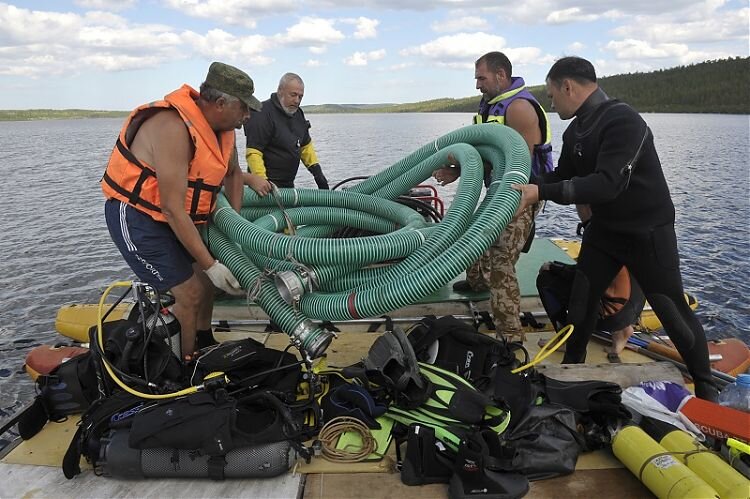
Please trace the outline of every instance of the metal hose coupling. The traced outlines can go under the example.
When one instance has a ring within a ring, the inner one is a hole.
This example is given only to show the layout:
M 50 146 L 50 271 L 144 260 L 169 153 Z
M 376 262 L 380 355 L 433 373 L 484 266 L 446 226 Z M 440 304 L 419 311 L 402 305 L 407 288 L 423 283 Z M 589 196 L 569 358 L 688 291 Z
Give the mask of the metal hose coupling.
M 286 303 L 294 306 L 302 297 L 305 292 L 311 292 L 317 288 L 317 281 L 315 273 L 312 269 L 302 267 L 296 270 L 289 270 L 277 272 L 274 278 L 275 285 L 279 293 Z
M 294 331 L 289 334 L 291 342 L 299 349 L 304 352 L 312 359 L 322 356 L 335 336 L 333 332 L 326 329 L 321 329 L 315 326 L 311 321 L 306 319 L 300 323 Z

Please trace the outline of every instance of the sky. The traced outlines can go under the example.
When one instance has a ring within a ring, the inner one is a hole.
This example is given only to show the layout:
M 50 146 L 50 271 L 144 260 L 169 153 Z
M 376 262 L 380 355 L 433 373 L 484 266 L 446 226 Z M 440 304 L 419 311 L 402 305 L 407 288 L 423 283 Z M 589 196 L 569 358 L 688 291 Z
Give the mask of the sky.
M 285 72 L 297 72 L 306 83 L 303 105 L 333 103 L 406 103 L 445 97 L 459 98 L 475 95 L 474 60 L 488 51 L 501 50 L 511 59 L 514 76 L 523 76 L 528 85 L 541 85 L 551 64 L 561 56 L 576 55 L 592 60 L 600 76 L 659 69 L 749 54 L 750 9 L 746 0 L 524 0 L 516 3 L 505 0 L 30 0 L 7 3 L 0 0 L 0 109 L 67 108 L 126 110 L 159 98 L 186 83 L 198 88 L 211 62 L 217 60 L 237 66 L 252 76 L 259 100 L 266 100 Z

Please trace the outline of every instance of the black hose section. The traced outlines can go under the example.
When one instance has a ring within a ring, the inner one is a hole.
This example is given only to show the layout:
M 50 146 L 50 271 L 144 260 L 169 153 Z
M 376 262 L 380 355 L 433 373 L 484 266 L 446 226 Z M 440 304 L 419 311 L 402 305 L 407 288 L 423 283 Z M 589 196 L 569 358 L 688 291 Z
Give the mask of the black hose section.
M 132 290 L 132 286 L 131 286 L 112 304 L 102 317 L 102 323 L 106 321 L 106 319 L 116 307 L 118 305 L 129 295 Z
M 443 217 L 437 208 L 433 206 L 428 202 L 405 195 L 397 197 L 394 201 L 413 209 L 425 218 L 437 223 L 441 221 Z M 332 233 L 330 237 L 335 238 L 343 238 L 364 237 L 377 234 L 363 229 L 358 229 L 350 227 L 343 227 Z M 359 179 L 359 177 L 354 178 Z
M 129 382 L 146 388 L 151 389 L 148 370 L 148 361 L 146 352 L 150 338 L 156 326 L 156 320 L 144 338 L 143 347 L 140 355 L 143 360 L 144 379 L 125 372 L 106 358 L 104 350 L 104 345 L 100 345 L 96 333 L 90 340 L 90 345 L 95 354 L 99 356 L 102 362 L 107 363 L 120 378 Z M 147 303 L 152 309 L 155 305 L 143 295 L 139 288 L 135 294 L 142 326 L 145 333 L 146 327 L 146 322 L 144 310 Z M 134 286 L 130 286 L 128 290 L 119 297 L 110 308 L 102 317 L 102 323 L 115 307 L 133 290 Z M 156 375 L 157 377 L 162 374 L 168 365 L 169 359 L 165 358 Z M 166 324 L 156 308 L 156 315 L 167 332 Z M 157 303 L 161 303 L 161 296 L 156 289 Z M 98 374 L 104 378 L 104 372 Z
M 360 180 L 365 180 L 371 177 L 369 176 L 354 176 L 345 179 L 339 182 L 332 187 L 331 190 L 335 190 L 339 187 L 347 183 Z
M 442 220 L 442 216 L 436 207 L 432 206 L 429 202 L 409 196 L 400 196 L 395 200 L 401 204 L 412 208 L 426 218 L 430 218 L 435 222 L 439 222 Z
M 148 325 L 145 318 L 143 319 L 142 326 L 146 334 L 144 338 L 143 345 L 140 355 L 143 365 L 143 375 L 147 385 L 151 384 L 148 367 L 148 357 L 147 353 L 151 339 L 157 327 L 157 321 L 160 321 L 168 338 L 170 353 L 172 352 L 171 338 L 166 324 L 160 314 L 161 298 L 161 293 L 153 287 L 156 297 L 156 303 L 153 302 L 143 295 L 143 291 L 139 288 L 137 291 L 139 305 L 143 307 L 141 314 L 142 318 L 146 315 L 143 310 L 148 306 L 149 310 L 154 318 L 153 324 Z M 165 356 L 160 366 L 158 366 L 155 375 L 157 379 L 165 370 L 169 362 L 169 357 Z
M 90 345 L 91 350 L 100 358 L 101 362 L 106 363 L 119 377 L 128 381 L 148 388 L 148 386 L 144 380 L 126 373 L 121 370 L 106 358 L 103 346 L 98 343 L 98 336 L 95 332 L 91 338 Z M 102 380 L 105 376 L 101 373 Z

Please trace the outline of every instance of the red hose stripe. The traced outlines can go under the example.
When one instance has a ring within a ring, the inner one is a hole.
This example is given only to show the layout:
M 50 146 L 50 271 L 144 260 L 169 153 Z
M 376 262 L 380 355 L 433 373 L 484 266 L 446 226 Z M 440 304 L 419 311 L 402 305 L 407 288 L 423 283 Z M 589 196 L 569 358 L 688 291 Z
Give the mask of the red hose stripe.
M 355 300 L 355 294 L 353 291 L 349 296 L 347 302 L 349 312 L 353 319 L 360 319 L 360 317 L 357 312 L 355 306 L 354 302 Z

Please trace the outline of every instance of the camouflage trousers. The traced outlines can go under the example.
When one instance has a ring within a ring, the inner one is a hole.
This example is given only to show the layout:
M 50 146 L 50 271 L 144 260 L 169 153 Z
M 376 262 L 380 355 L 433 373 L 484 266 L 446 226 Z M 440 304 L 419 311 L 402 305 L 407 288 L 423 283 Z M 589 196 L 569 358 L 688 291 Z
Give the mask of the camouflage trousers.
M 534 215 L 539 209 L 538 204 L 530 207 L 508 225 L 498 238 L 467 271 L 467 281 L 475 290 L 490 289 L 490 304 L 497 336 L 502 335 L 509 339 L 524 339 L 520 317 L 521 311 L 521 297 L 515 267 L 521 252 L 530 234 Z

